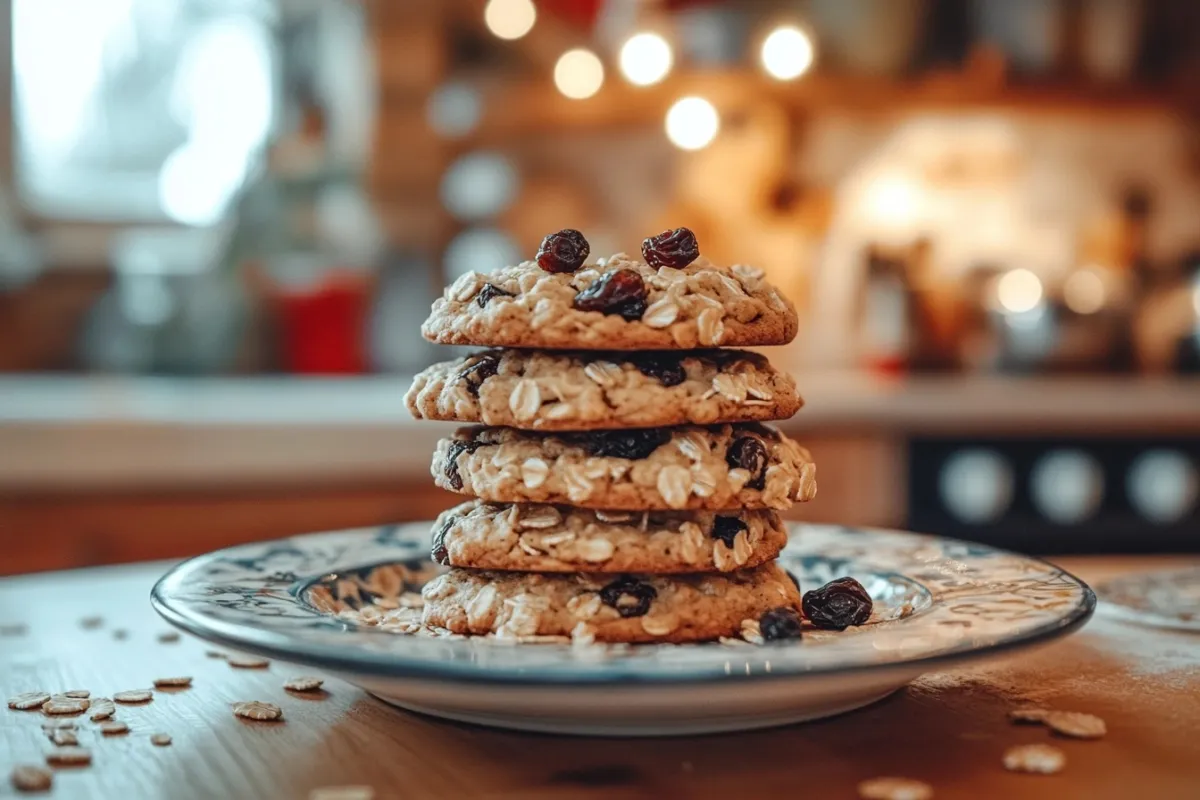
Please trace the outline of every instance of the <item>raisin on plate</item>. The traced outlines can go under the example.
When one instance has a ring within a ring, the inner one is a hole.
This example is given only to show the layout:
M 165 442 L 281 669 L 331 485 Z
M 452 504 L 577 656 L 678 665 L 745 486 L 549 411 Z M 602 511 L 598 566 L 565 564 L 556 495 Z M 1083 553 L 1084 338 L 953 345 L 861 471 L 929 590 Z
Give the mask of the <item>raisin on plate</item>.
M 803 595 L 802 606 L 805 616 L 815 627 L 830 630 L 843 630 L 847 627 L 861 625 L 867 622 L 871 615 L 873 607 L 873 601 L 861 583 L 851 577 L 843 577 L 834 580 L 817 589 L 811 590 Z

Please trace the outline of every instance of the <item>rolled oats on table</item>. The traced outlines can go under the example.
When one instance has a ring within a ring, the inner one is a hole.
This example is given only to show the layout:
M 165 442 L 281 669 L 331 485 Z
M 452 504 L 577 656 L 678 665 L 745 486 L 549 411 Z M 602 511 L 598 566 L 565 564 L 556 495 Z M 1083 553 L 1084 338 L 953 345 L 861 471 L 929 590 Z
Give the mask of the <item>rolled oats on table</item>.
M 1066 762 L 1065 754 L 1057 748 L 1043 744 L 1029 744 L 1010 748 L 1004 753 L 1002 761 L 1004 768 L 1010 771 L 1038 774 L 1053 774 L 1062 770 Z

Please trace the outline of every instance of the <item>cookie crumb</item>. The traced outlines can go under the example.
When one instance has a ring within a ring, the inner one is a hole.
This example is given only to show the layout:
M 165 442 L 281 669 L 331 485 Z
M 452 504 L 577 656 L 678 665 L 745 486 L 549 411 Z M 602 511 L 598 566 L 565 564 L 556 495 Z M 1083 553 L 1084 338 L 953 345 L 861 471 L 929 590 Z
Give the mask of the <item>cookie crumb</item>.
M 52 787 L 53 779 L 52 773 L 48 770 L 38 766 L 28 765 L 16 765 L 10 774 L 10 782 L 18 792 L 46 792 Z
M 208 658 L 225 660 L 227 658 L 226 654 L 220 651 L 212 650 L 206 650 L 204 655 Z
M 865 800 L 929 800 L 934 796 L 932 787 L 923 782 L 905 778 L 891 777 L 881 777 L 860 782 L 857 788 L 859 797 Z
M 312 677 L 296 677 L 285 682 L 284 687 L 287 691 L 302 692 L 314 692 L 322 688 L 324 682 L 323 679 Z
M 1047 714 L 1044 723 L 1056 733 L 1067 737 L 1083 739 L 1097 739 L 1103 737 L 1107 731 L 1104 720 L 1093 715 L 1079 712 L 1057 711 Z
M 175 631 L 169 631 L 158 634 L 157 639 L 158 643 L 175 643 L 180 641 L 181 637 L 179 633 Z
M 1064 767 L 1066 759 L 1062 751 L 1052 746 L 1041 744 L 1029 744 L 1010 748 L 1004 753 L 1003 762 L 1004 768 L 1010 771 L 1037 774 L 1053 774 L 1059 772 Z
M 81 619 L 79 623 L 82 628 L 86 630 L 90 630 L 97 629 L 103 625 L 104 621 L 102 617 L 98 616 L 89 616 Z
M 150 740 L 153 745 L 160 747 L 170 746 L 172 743 L 172 738 L 170 735 L 163 733 L 156 733 L 151 735 Z
M 233 704 L 233 713 L 239 717 L 259 721 L 274 721 L 282 718 L 283 712 L 279 706 L 269 703 L 258 701 L 246 701 Z

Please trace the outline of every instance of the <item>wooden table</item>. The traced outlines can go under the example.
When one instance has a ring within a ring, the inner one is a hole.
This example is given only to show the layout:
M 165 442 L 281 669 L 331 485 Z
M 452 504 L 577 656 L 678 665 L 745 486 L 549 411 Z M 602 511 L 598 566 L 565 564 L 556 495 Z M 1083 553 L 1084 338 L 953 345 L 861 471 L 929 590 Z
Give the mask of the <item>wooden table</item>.
M 193 689 L 159 694 L 146 706 L 117 708 L 131 734 L 102 738 L 86 718 L 78 718 L 80 743 L 93 749 L 92 767 L 57 770 L 52 796 L 66 798 L 172 798 L 305 798 L 317 786 L 370 785 L 378 798 L 685 798 L 854 797 L 858 780 L 897 774 L 930 782 L 939 798 L 1200 798 L 1200 636 L 1138 628 L 1096 617 L 1083 632 L 1043 649 L 968 669 L 934 673 L 870 708 L 821 722 L 743 734 L 652 740 L 605 740 L 510 733 L 448 723 L 394 710 L 341 681 L 327 681 L 328 692 L 310 699 L 283 691 L 285 678 L 309 671 L 276 663 L 262 671 L 236 670 L 221 660 L 206 657 L 203 641 L 159 642 L 167 627 L 149 608 L 147 592 L 164 563 L 9 578 L 0 584 L 0 697 L 23 691 L 88 689 L 98 696 L 150 685 L 156 677 L 194 676 Z M 1052 740 L 1068 755 L 1067 768 L 1056 776 L 1017 775 L 1003 771 L 1000 755 L 1012 744 L 1052 741 L 1042 727 L 1016 727 L 1005 720 L 1006 710 L 1030 702 L 1097 714 L 1107 720 L 1109 732 L 1101 741 Z M 6 776 L 13 763 L 40 763 L 50 744 L 40 727 L 42 714 L 0 709 L 0 768 Z M 1089 581 L 1136 570 L 1200 563 L 1200 559 L 1071 558 L 1061 562 Z M 245 723 L 231 715 L 231 702 L 257 699 L 282 705 L 286 723 Z M 148 736 L 163 731 L 175 738 L 171 747 L 153 747 Z M 103 617 L 102 626 L 85 630 L 79 621 L 94 614 Z

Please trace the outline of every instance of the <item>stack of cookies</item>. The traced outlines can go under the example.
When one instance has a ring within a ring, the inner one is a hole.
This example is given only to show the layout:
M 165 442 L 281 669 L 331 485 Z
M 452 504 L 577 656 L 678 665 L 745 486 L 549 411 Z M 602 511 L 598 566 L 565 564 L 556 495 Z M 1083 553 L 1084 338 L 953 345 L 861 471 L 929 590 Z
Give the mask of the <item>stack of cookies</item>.
M 405 401 L 415 418 L 476 423 L 439 442 L 431 469 L 438 486 L 475 498 L 440 515 L 433 533 L 433 559 L 452 568 L 426 585 L 423 622 L 460 634 L 492 635 L 528 641 L 685 642 L 737 637 L 758 641 L 799 635 L 801 599 L 795 581 L 774 562 L 788 537 L 778 511 L 815 495 L 815 466 L 806 450 L 762 422 L 790 417 L 801 405 L 794 381 L 756 353 L 714 347 L 784 345 L 796 335 L 795 308 L 752 267 L 719 268 L 700 258 L 695 236 L 685 228 L 646 239 L 640 261 L 621 253 L 585 266 L 590 246 L 577 230 L 547 235 L 533 262 L 458 279 L 435 304 L 422 334 L 434 343 L 499 347 L 433 366 L 418 375 Z

